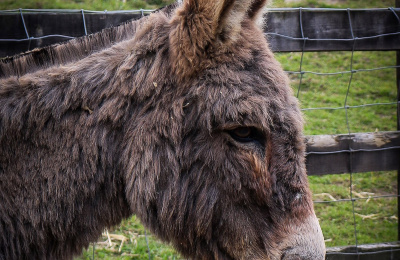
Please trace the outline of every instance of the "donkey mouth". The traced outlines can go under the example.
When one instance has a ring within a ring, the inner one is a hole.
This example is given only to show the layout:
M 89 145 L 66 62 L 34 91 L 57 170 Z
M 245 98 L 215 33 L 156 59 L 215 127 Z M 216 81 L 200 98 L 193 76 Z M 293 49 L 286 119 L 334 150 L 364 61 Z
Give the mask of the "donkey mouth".
M 286 246 L 282 251 L 280 258 L 280 260 L 321 260 L 325 259 L 325 247 L 323 235 L 317 219 L 315 215 L 313 215 L 308 217 L 306 221 L 301 224 L 300 226 L 293 226 L 294 232 L 285 242 Z
M 280 260 L 324 260 L 325 258 L 325 250 L 320 248 L 306 252 L 303 252 L 304 248 L 287 248 L 283 253 L 280 258 Z

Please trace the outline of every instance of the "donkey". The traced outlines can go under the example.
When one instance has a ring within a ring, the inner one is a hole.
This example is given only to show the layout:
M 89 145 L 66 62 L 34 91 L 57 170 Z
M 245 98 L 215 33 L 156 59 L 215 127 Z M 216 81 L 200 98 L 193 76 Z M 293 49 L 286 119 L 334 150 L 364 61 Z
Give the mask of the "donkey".
M 258 26 L 266 0 L 184 0 L 136 21 L 90 36 L 4 60 L 0 82 L 0 259 L 71 259 L 99 237 L 105 228 L 115 225 L 135 213 L 145 226 L 161 239 L 171 244 L 185 257 L 196 259 L 325 259 L 325 249 L 323 236 L 314 212 L 305 167 L 302 116 L 287 77 L 269 49 L 262 31 Z

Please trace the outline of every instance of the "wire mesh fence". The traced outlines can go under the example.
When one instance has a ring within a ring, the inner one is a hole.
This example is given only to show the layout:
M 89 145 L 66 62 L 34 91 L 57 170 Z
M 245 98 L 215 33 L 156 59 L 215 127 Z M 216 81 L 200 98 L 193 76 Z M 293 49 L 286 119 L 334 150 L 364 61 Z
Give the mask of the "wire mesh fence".
M 396 60 L 396 50 L 400 51 L 400 8 L 389 7 L 385 9 L 359 9 L 289 8 L 269 10 L 265 34 L 277 56 L 291 79 L 294 95 L 299 99 L 307 121 L 305 132 L 310 135 L 347 135 L 354 139 L 353 133 L 392 131 L 397 131 L 397 115 L 400 104 L 396 84 L 396 74 L 400 69 L 400 65 Z M 397 243 L 370 249 L 361 244 L 372 241 L 364 237 L 376 233 L 372 239 L 373 243 L 398 242 L 398 216 L 397 205 L 398 197 L 397 172 L 357 173 L 355 157 L 357 153 L 377 153 L 387 151 L 394 152 L 386 159 L 399 163 L 400 145 L 380 146 L 369 148 L 354 147 L 352 142 L 347 142 L 345 148 L 329 151 L 307 150 L 307 156 L 322 155 L 349 154 L 348 169 L 344 175 L 310 176 L 311 187 L 315 189 L 314 202 L 321 221 L 326 226 L 347 224 L 345 234 L 334 234 L 348 237 L 337 242 L 333 238 L 326 236 L 328 246 L 356 245 L 347 251 L 335 252 L 327 251 L 328 258 L 352 256 L 358 257 L 376 255 L 379 260 L 383 255 L 393 259 L 399 256 L 400 249 Z M 113 11 L 15 9 L 0 12 L 0 16 L 14 17 L 15 27 L 7 37 L 0 33 L 0 45 L 9 46 L 18 43 L 24 43 L 24 51 L 40 46 L 45 39 L 54 38 L 58 41 L 66 40 L 96 32 L 102 28 L 120 23 L 132 18 L 138 19 L 150 13 L 150 10 Z M 46 34 L 33 30 L 32 18 L 44 14 L 65 14 L 79 20 L 82 26 L 70 34 L 66 31 Z M 95 14 L 115 18 L 109 23 L 96 24 L 91 18 Z M 327 184 L 335 194 L 319 189 Z M 375 202 L 377 206 L 363 210 Z M 340 227 L 336 226 L 330 230 L 340 231 Z M 334 189 L 339 185 L 343 187 L 340 191 Z M 333 213 L 347 215 L 341 218 Z M 359 190 L 365 186 L 369 191 Z M 29 14 L 30 19 L 28 23 L 26 18 Z
M 48 34 L 40 36 L 33 36 L 29 34 L 27 26 L 25 21 L 24 14 L 27 13 L 34 13 L 41 14 L 39 13 L 72 14 L 77 14 L 81 15 L 81 19 L 83 27 L 82 29 L 83 33 L 81 36 L 88 34 L 88 29 L 86 23 L 85 14 L 102 14 L 106 15 L 125 14 L 130 14 L 130 18 L 133 15 L 141 17 L 145 16 L 154 11 L 145 9 L 135 10 L 108 11 L 106 10 L 102 11 L 84 10 L 85 9 L 78 10 L 56 9 L 26 9 L 18 8 L 20 9 L 4 10 L 0 10 L 0 15 L 11 14 L 18 14 L 20 17 L 24 32 L 25 32 L 26 36 L 25 38 L 1 38 L 0 42 L 20 42 L 27 41 L 40 40 L 46 38 L 56 37 L 59 38 L 72 39 L 76 37 L 72 35 L 58 34 Z
M 400 34 L 400 27 L 385 33 L 372 32 L 368 35 L 358 36 L 353 27 L 351 9 L 331 9 L 323 11 L 342 12 L 347 13 L 347 21 L 350 37 L 309 38 L 305 33 L 306 24 L 312 21 L 304 21 L 303 15 L 308 9 L 298 8 L 289 12 L 298 12 L 300 38 L 273 32 L 266 32 L 267 37 L 279 37 L 289 41 L 301 42 L 301 51 L 297 53 L 283 54 L 277 54 L 278 58 L 284 66 L 292 81 L 293 90 L 302 105 L 302 110 L 306 117 L 312 123 L 306 127 L 306 134 L 345 134 L 350 135 L 357 132 L 392 131 L 397 130 L 396 117 L 399 104 L 396 91 L 396 72 L 400 67 L 396 62 L 396 52 L 373 53 L 356 51 L 357 43 L 362 40 L 388 37 Z M 379 232 L 377 226 L 383 226 L 387 225 L 384 232 L 393 232 L 391 236 L 377 235 L 372 241 L 376 243 L 394 241 L 398 239 L 396 230 L 398 221 L 397 202 L 398 196 L 396 183 L 384 193 L 378 192 L 357 192 L 354 178 L 360 178 L 367 177 L 365 173 L 357 174 L 352 168 L 352 155 L 358 152 L 375 152 L 388 149 L 399 150 L 399 145 L 384 148 L 364 149 L 353 148 L 350 142 L 346 149 L 331 151 L 308 151 L 306 155 L 317 154 L 330 154 L 349 153 L 349 173 L 335 179 L 341 183 L 346 183 L 348 188 L 347 194 L 332 195 L 326 191 L 314 195 L 317 214 L 325 217 L 324 211 L 336 211 L 341 212 L 344 207 L 347 211 L 347 217 L 336 217 L 345 222 L 351 222 L 352 230 L 348 224 L 347 229 L 341 236 L 348 236 L 347 241 L 353 241 L 354 247 L 342 251 L 332 250 L 327 252 L 327 259 L 357 259 L 352 257 L 374 259 L 383 259 L 382 257 L 395 260 L 400 249 L 390 246 L 372 250 L 364 250 L 362 245 L 367 239 L 363 236 L 368 235 L 367 229 L 370 233 Z M 307 53 L 307 44 L 320 41 L 325 42 L 351 42 L 351 47 L 345 51 L 340 51 L 340 45 L 335 53 Z M 333 220 L 331 215 L 325 219 L 320 219 L 327 241 L 327 245 L 336 245 L 325 231 L 329 225 L 336 225 L 337 233 L 341 230 L 339 226 L 344 224 Z M 394 8 L 388 8 L 397 25 L 400 25 L 399 17 Z M 396 182 L 396 172 L 377 173 L 385 176 Z M 324 121 L 333 120 L 332 127 L 327 129 L 319 124 Z M 384 57 L 377 62 L 363 63 L 369 57 Z M 381 205 L 379 209 L 366 209 L 372 201 Z M 285 65 L 285 59 L 291 58 L 297 61 L 296 65 Z M 375 123 L 370 124 L 370 129 L 365 129 L 369 116 Z M 374 77 L 376 80 L 366 81 L 362 78 Z M 379 114 L 384 114 L 386 118 L 380 118 Z M 329 181 L 334 180 L 328 175 Z M 337 204 L 351 204 L 346 206 Z M 391 222 L 389 225 L 382 222 Z M 370 211 L 367 215 L 362 213 Z M 324 227 L 324 222 L 329 222 Z M 342 242 L 336 242 L 343 246 Z M 387 212 L 379 211 L 383 209 Z

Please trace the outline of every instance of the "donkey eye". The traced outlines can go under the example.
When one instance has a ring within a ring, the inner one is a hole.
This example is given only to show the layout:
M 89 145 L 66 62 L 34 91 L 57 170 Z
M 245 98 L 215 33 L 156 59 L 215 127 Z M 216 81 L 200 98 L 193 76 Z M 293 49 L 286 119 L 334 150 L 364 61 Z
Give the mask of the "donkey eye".
M 232 130 L 231 133 L 233 135 L 239 138 L 249 138 L 252 132 L 251 128 L 247 127 L 239 127 L 237 128 Z
M 264 135 L 257 129 L 253 127 L 238 127 L 227 131 L 233 139 L 234 139 L 239 142 L 251 142 L 256 141 L 260 143 L 263 143 L 264 137 Z

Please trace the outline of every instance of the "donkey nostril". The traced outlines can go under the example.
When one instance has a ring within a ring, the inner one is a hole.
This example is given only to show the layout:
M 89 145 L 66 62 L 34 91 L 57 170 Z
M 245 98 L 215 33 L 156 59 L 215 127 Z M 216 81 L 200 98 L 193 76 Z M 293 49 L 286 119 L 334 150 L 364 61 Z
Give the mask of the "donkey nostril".
M 294 253 L 293 252 L 293 248 L 291 247 L 289 247 L 284 250 L 282 255 L 281 256 L 281 260 L 301 260 L 301 258 L 298 254 Z
M 302 247 L 289 247 L 285 249 L 284 249 L 282 254 L 280 260 L 319 260 L 326 259 L 322 256 L 324 255 L 313 251 L 302 252 Z
M 313 259 L 308 257 L 304 257 L 296 254 L 290 254 L 284 253 L 281 258 L 281 260 L 315 260 Z

